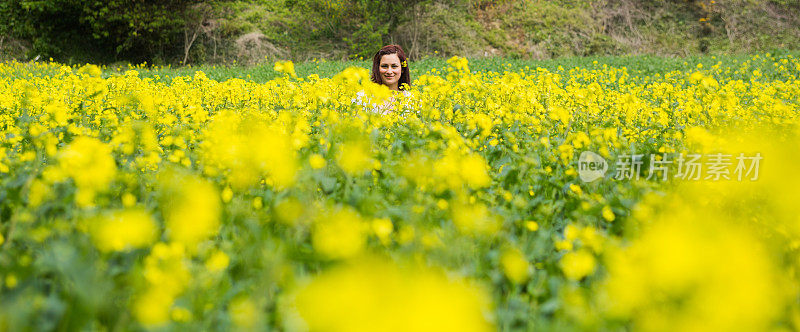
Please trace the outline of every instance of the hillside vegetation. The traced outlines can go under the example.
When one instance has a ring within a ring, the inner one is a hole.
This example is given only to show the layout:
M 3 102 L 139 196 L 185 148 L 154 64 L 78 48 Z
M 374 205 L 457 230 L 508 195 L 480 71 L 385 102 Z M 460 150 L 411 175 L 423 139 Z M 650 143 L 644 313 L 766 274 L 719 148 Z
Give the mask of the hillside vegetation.
M 371 0 L 319 0 L 181 1 L 120 1 L 90 2 L 71 0 L 24 1 L 9 0 L 0 4 L 0 36 L 1 58 L 33 59 L 37 56 L 70 63 L 110 63 L 119 61 L 161 63 L 232 63 L 255 64 L 267 59 L 289 59 L 293 60 L 367 58 L 380 46 L 391 43 L 401 44 L 413 59 L 434 55 L 495 56 L 541 59 L 570 56 L 641 54 L 672 55 L 747 53 L 780 49 L 797 49 L 800 44 L 800 0 L 735 0 L 727 1 L 701 0 L 558 0 L 554 1 L 464 0 L 400 0 L 391 2 Z

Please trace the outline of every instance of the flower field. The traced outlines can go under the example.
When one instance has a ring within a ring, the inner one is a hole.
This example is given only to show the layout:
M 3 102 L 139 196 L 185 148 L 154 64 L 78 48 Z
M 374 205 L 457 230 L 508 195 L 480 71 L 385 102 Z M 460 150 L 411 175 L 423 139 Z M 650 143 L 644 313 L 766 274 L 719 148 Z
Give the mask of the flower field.
M 367 69 L 351 67 L 328 77 L 296 75 L 294 63 L 280 62 L 273 68 L 282 74 L 264 82 L 235 78 L 213 81 L 203 71 L 170 77 L 146 75 L 146 68 L 112 72 L 92 65 L 73 67 L 52 63 L 0 63 L 0 331 L 43 330 L 269 330 L 354 331 L 641 330 L 645 331 L 800 330 L 800 126 L 800 60 L 794 56 L 762 54 L 743 59 L 648 73 L 596 62 L 573 67 L 472 70 L 467 59 L 455 57 L 416 76 L 407 96 L 370 83 Z M 394 111 L 383 115 L 355 101 L 360 91 L 375 103 L 390 103 Z

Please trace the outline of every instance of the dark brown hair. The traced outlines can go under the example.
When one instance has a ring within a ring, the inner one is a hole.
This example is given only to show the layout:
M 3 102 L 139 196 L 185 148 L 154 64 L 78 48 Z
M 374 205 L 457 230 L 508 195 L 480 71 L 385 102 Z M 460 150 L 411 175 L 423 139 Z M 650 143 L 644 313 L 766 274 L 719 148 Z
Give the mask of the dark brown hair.
M 372 83 L 382 84 L 382 82 L 379 71 L 380 61 L 383 56 L 389 54 L 397 54 L 398 57 L 401 63 L 401 75 L 398 82 L 398 87 L 400 90 L 404 90 L 404 83 L 410 86 L 410 71 L 408 65 L 406 56 L 402 48 L 398 45 L 388 45 L 383 47 L 374 55 L 371 76 Z

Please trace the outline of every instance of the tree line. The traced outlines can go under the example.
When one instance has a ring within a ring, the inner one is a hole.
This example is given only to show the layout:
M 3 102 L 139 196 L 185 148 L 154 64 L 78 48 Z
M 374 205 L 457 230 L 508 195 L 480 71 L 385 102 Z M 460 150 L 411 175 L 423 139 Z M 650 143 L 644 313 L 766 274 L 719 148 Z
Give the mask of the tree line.
M 391 43 L 401 44 L 413 58 L 432 54 L 477 56 L 486 55 L 539 58 L 575 55 L 635 54 L 646 53 L 686 55 L 690 53 L 752 51 L 800 47 L 800 0 L 553 0 L 235 0 L 2 0 L 0 4 L 0 61 L 11 57 L 30 59 L 37 56 L 69 63 L 155 62 L 163 64 L 257 62 L 265 57 L 300 60 L 315 58 L 367 58 L 380 46 Z

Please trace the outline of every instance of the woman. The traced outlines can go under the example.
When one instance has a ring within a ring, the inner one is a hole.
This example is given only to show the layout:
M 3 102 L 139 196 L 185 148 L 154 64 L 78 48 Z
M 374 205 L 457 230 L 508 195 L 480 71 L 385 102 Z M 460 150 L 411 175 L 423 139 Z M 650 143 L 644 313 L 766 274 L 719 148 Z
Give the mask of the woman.
M 371 74 L 371 81 L 377 84 L 386 85 L 392 92 L 402 92 L 405 97 L 410 97 L 410 91 L 406 90 L 410 87 L 410 72 L 405 54 L 401 47 L 397 45 L 388 45 L 381 48 L 374 56 Z M 355 102 L 370 109 L 374 112 L 383 114 L 387 114 L 395 111 L 394 105 L 395 101 L 394 96 L 380 105 L 368 101 L 363 91 L 357 94 Z
M 383 47 L 374 55 L 371 76 L 372 82 L 385 85 L 391 90 L 396 91 L 404 91 L 410 84 L 410 71 L 408 65 L 406 56 L 402 48 L 398 45 L 388 45 Z

